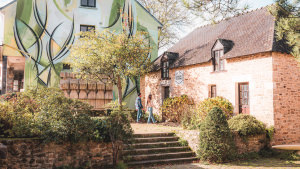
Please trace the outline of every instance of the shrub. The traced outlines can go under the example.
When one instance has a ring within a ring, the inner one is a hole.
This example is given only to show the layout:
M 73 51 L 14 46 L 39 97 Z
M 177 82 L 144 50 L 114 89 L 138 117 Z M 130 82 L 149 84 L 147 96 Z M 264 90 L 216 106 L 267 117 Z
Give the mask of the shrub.
M 103 142 L 110 142 L 109 130 L 107 122 L 107 118 L 98 118 L 94 117 L 93 119 L 95 124 L 95 129 L 93 135 L 94 138 L 93 139 L 94 141 Z
M 133 137 L 133 131 L 127 114 L 123 112 L 123 110 L 118 106 L 118 102 L 111 103 L 112 111 L 110 115 L 107 119 L 108 132 L 110 137 L 110 141 L 112 142 L 113 152 L 113 164 L 116 165 L 118 161 L 119 155 L 119 151 L 121 150 L 122 146 L 122 142 L 126 143 L 130 142 Z
M 208 114 L 203 123 L 201 124 L 200 129 L 200 138 L 199 142 L 200 142 L 199 146 L 198 155 L 199 153 L 202 160 L 206 160 L 212 162 L 224 162 L 232 159 L 236 153 L 236 149 L 234 143 L 233 138 L 230 131 L 227 120 L 225 115 L 221 109 L 217 107 L 214 107 Z
M 66 98 L 61 90 L 53 88 L 42 88 L 28 89 L 23 93 L 19 93 L 13 98 L 3 102 L 0 105 L 0 119 L 1 123 L 0 130 L 1 137 L 38 137 L 43 139 L 47 142 L 54 141 L 59 143 L 66 141 L 77 142 L 79 141 L 90 140 L 94 138 L 94 131 L 97 125 L 93 119 L 89 115 L 91 107 L 86 103 L 77 100 Z
M 187 113 L 186 111 L 189 110 L 189 107 L 194 104 L 193 100 L 189 98 L 188 97 L 187 95 L 183 95 L 179 97 L 169 98 L 165 100 L 164 101 L 162 106 L 161 109 L 162 114 L 164 114 L 167 120 L 173 122 L 177 123 L 181 123 L 181 118 L 182 120 L 183 115 Z
M 209 98 L 208 98 L 202 101 L 198 104 L 197 103 L 196 108 L 195 110 L 198 117 L 198 122 L 200 122 L 203 120 L 204 120 L 208 113 L 209 112 L 215 107 L 218 107 L 224 112 L 226 119 L 230 119 L 233 115 L 233 107 L 232 103 L 228 100 L 222 97 L 218 96 L 219 97 Z
M 248 136 L 255 135 L 264 134 L 266 133 L 266 129 L 265 125 L 254 117 L 250 115 L 239 114 L 228 121 L 229 127 L 231 130 L 236 132 L 241 136 Z

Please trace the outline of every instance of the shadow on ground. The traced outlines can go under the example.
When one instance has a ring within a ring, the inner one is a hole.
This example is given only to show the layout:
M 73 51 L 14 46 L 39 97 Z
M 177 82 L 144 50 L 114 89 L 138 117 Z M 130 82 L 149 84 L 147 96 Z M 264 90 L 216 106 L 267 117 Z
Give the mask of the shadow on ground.
M 159 166 L 147 167 L 137 168 L 140 169 L 247 169 L 251 168 L 260 169 L 279 169 L 296 168 L 300 168 L 300 161 L 290 161 L 282 160 L 274 158 L 265 158 L 263 159 L 244 161 L 235 162 L 223 164 L 211 164 L 197 163 L 189 164 L 169 165 Z

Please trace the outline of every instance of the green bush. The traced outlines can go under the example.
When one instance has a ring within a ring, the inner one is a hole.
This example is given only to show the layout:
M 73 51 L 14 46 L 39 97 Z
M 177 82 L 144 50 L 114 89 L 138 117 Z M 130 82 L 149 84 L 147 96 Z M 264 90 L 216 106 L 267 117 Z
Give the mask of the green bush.
M 207 116 L 203 122 L 200 126 L 200 138 L 199 143 L 200 141 L 198 153 L 199 154 L 201 159 L 203 160 L 207 160 L 207 161 L 220 163 L 221 162 L 225 162 L 233 159 L 236 153 L 236 149 L 234 143 L 233 138 L 230 131 L 227 120 L 225 115 L 221 109 L 217 107 L 214 107 L 207 115 Z
M 266 133 L 266 129 L 265 125 L 254 117 L 250 115 L 239 114 L 228 121 L 229 127 L 232 131 L 236 132 L 241 136 L 250 136 L 254 135 L 265 134 Z
M 181 123 L 182 118 L 187 112 L 194 103 L 192 99 L 188 98 L 188 96 L 187 95 L 183 95 L 179 97 L 169 98 L 164 100 L 163 104 L 160 109 L 161 109 L 162 114 L 164 114 L 167 121 L 178 123 Z
M 112 142 L 113 154 L 113 163 L 115 166 L 118 162 L 119 157 L 119 153 L 122 147 L 122 142 L 125 143 L 129 143 L 133 137 L 133 130 L 132 130 L 130 122 L 128 118 L 128 115 L 124 113 L 122 109 L 118 106 L 111 106 L 113 107 L 112 111 L 110 115 L 107 119 L 108 132 L 110 137 L 110 141 Z M 118 105 L 116 101 L 114 105 Z
M 183 114 L 181 123 L 183 127 L 183 128 L 190 129 L 199 129 L 202 121 L 204 120 L 208 113 L 213 107 L 217 107 L 221 108 L 223 112 L 224 112 L 227 119 L 231 118 L 233 114 L 233 107 L 231 103 L 226 99 L 222 97 L 216 97 L 214 98 L 209 98 L 204 100 L 200 102 L 194 106 L 189 107 L 185 108 L 185 113 Z
M 42 139 L 46 142 L 54 141 L 59 143 L 67 141 L 74 142 L 85 141 L 94 139 L 97 140 L 106 141 L 108 134 L 104 132 L 107 130 L 101 122 L 93 120 L 89 115 L 92 106 L 78 100 L 70 99 L 65 97 L 61 90 L 53 88 L 36 88 L 26 90 L 25 92 L 16 94 L 16 96 L 6 101 L 0 103 L 0 119 L 1 123 L 0 128 L 0 137 L 15 137 L 19 138 L 24 137 L 29 138 L 34 137 L 38 137 Z
M 208 112 L 210 112 L 214 107 L 218 107 L 224 112 L 226 119 L 230 119 L 233 115 L 233 107 L 232 103 L 228 100 L 222 97 L 218 96 L 219 97 L 209 98 L 208 98 L 202 101 L 198 104 L 196 105 L 196 109 L 195 109 L 197 117 L 198 117 L 197 122 L 198 123 L 205 119 L 206 115 L 207 117 Z

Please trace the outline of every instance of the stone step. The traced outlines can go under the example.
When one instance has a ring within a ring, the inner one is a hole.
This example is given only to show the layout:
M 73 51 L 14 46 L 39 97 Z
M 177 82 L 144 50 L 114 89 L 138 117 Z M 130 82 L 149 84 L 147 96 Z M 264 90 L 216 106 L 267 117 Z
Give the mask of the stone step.
M 141 148 L 151 148 L 168 147 L 174 147 L 178 146 L 177 147 L 181 146 L 181 143 L 178 141 L 172 141 L 170 142 L 163 142 L 147 143 L 138 143 L 127 145 L 124 146 L 124 150 L 143 149 Z
M 156 137 L 166 137 L 175 136 L 175 134 L 173 133 L 165 133 L 161 132 L 163 133 L 152 133 L 138 134 L 134 134 L 134 137 L 137 138 L 141 138 Z
M 148 143 L 161 142 L 174 141 L 178 141 L 179 137 L 171 136 L 173 137 L 154 137 L 140 138 L 136 138 L 132 141 L 135 143 Z
M 170 147 L 156 148 L 142 149 L 128 150 L 124 150 L 123 152 L 123 156 L 130 155 L 139 155 L 148 154 L 163 153 L 180 152 L 189 151 L 191 150 L 190 147 L 186 146 L 182 147 Z
M 152 160 L 144 161 L 140 161 L 128 162 L 127 164 L 130 166 L 144 166 L 149 165 L 166 164 L 183 163 L 189 163 L 193 162 L 198 161 L 198 158 L 194 157 L 190 157 L 186 158 L 180 158 L 168 159 Z
M 166 159 L 182 158 L 195 157 L 195 153 L 191 151 L 187 152 L 179 152 L 167 153 L 153 154 L 149 155 L 151 154 L 140 155 L 126 156 L 124 159 L 125 162 L 143 161 L 155 160 Z

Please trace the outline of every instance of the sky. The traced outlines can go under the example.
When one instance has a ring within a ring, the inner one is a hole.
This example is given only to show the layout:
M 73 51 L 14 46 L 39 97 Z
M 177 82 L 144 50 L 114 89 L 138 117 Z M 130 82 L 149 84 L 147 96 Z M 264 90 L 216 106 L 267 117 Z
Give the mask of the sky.
M 268 5 L 274 2 L 272 1 L 274 0 L 240 0 L 244 3 L 248 3 L 249 4 L 251 9 L 255 9 L 260 7 Z M 12 1 L 13 0 L 0 0 L 0 7 L 1 7 L 8 3 Z
M 8 3 L 12 1 L 13 0 L 0 0 L 0 8 Z
M 275 0 L 241 0 L 241 5 L 247 4 L 248 6 L 249 4 L 249 9 L 252 10 L 269 5 L 275 2 L 273 1 Z M 201 25 L 201 22 L 195 23 L 197 24 L 191 25 L 191 26 L 184 29 L 180 34 L 180 38 L 181 38 L 185 36 L 191 32 L 196 28 L 203 25 L 203 22 Z M 13 0 L 0 0 L 0 8 L 8 3 L 12 1 Z M 160 54 L 167 49 L 163 49 L 159 51 L 159 55 Z

